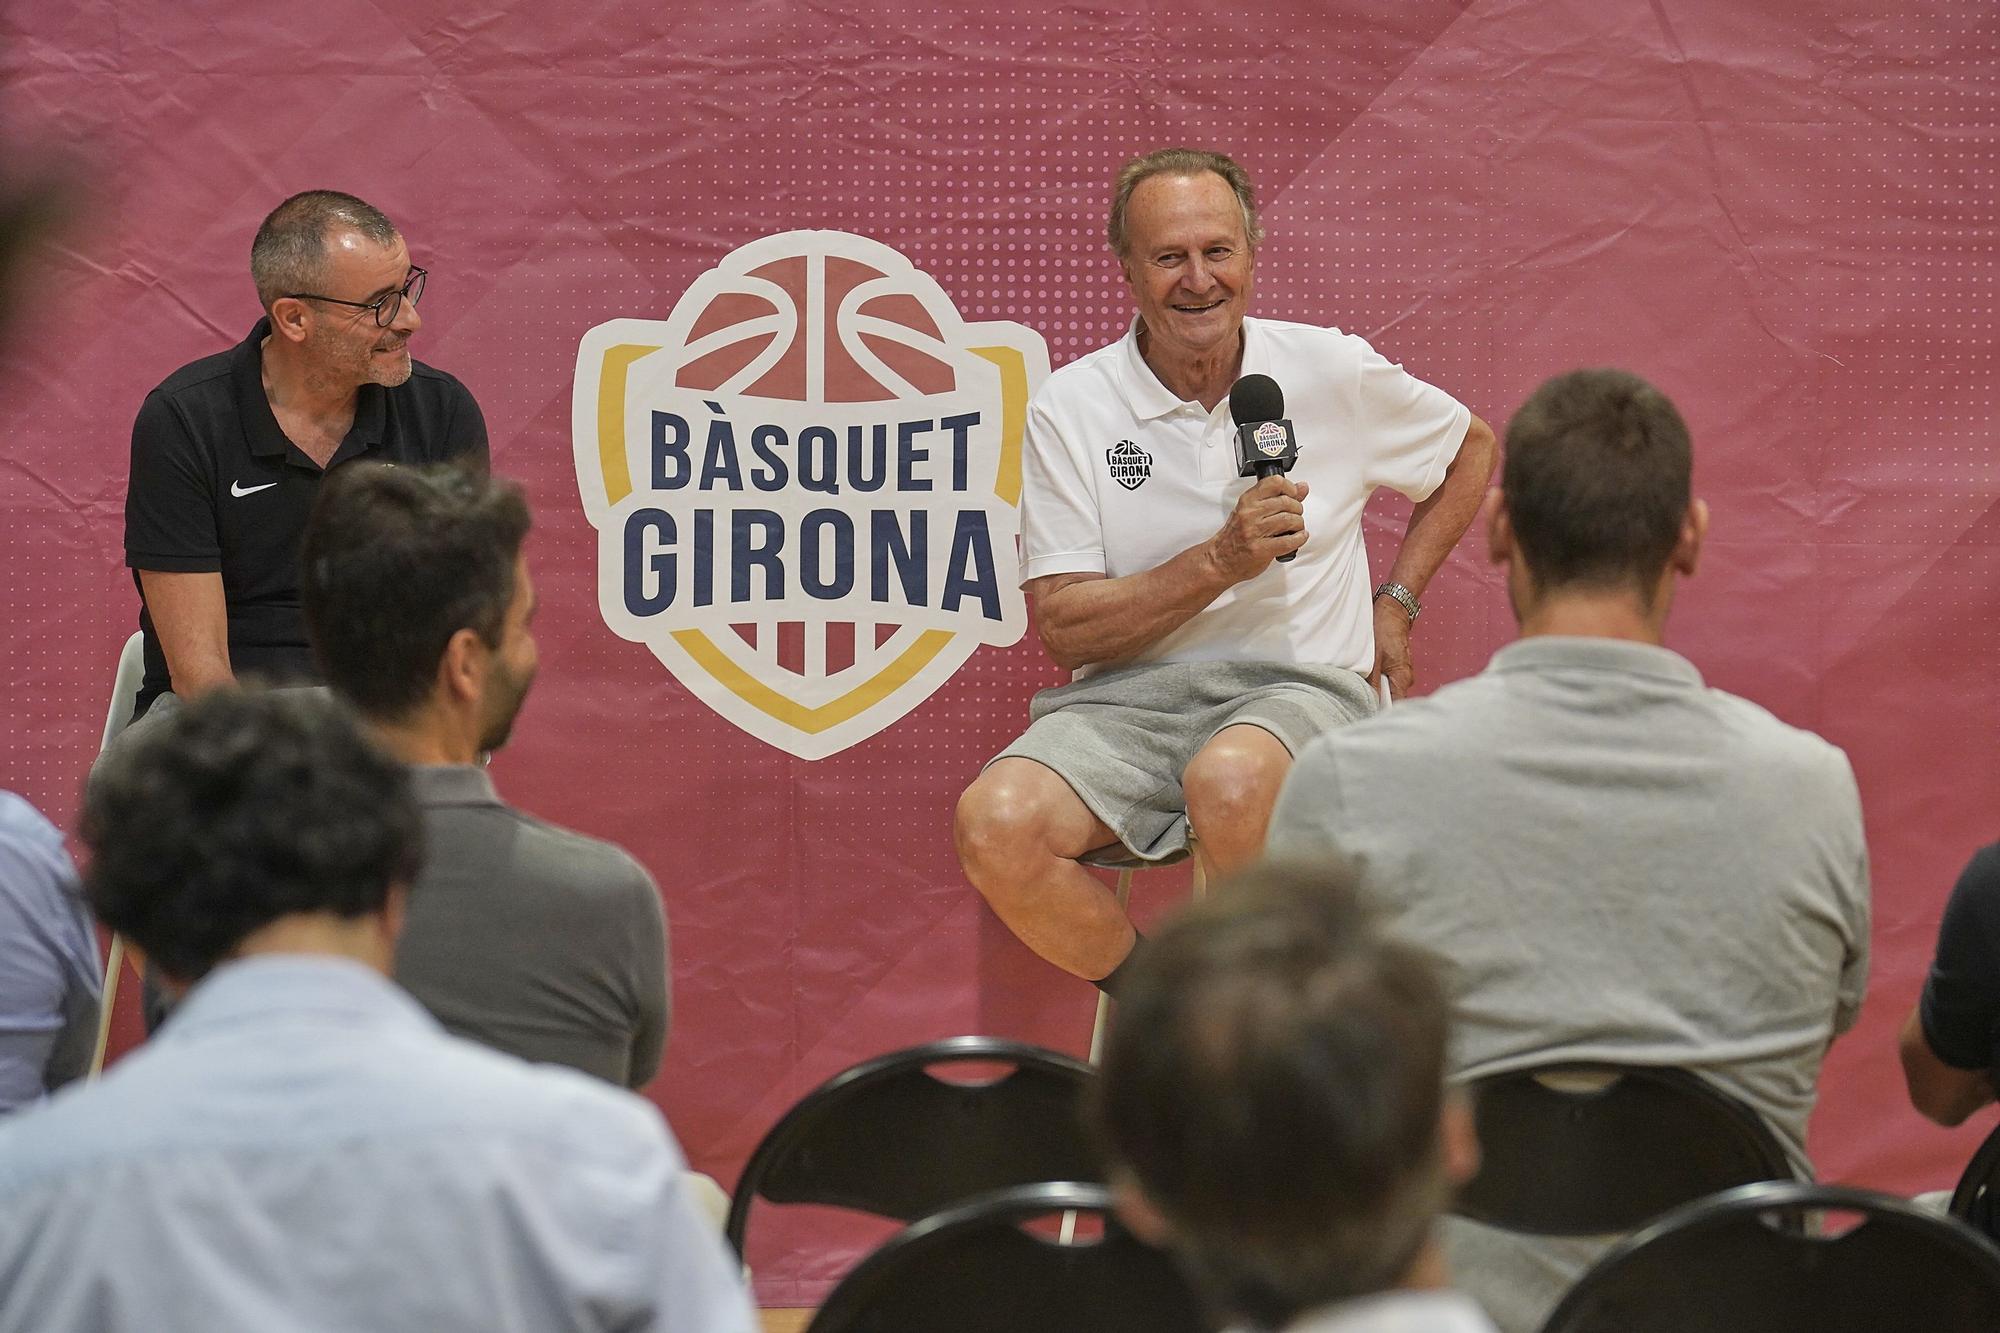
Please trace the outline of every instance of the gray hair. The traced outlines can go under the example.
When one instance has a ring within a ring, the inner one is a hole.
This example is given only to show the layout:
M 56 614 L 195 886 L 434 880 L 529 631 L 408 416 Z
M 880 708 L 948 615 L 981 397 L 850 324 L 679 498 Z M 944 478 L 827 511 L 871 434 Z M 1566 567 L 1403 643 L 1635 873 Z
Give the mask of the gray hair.
M 1127 219 L 1130 197 L 1140 182 L 1155 175 L 1196 176 L 1207 173 L 1218 174 L 1231 189 L 1241 209 L 1246 240 L 1253 250 L 1263 239 L 1252 185 L 1244 169 L 1231 158 L 1219 152 L 1182 148 L 1164 148 L 1130 160 L 1122 166 L 1116 178 L 1107 231 L 1110 247 L 1121 260 L 1125 259 L 1130 242 Z
M 283 296 L 309 291 L 322 286 L 327 273 L 327 234 L 336 228 L 353 230 L 370 240 L 387 246 L 396 240 L 398 231 L 382 211 L 353 195 L 331 190 L 310 190 L 293 195 L 275 208 L 259 227 L 251 248 L 251 272 L 260 301 L 266 309 Z

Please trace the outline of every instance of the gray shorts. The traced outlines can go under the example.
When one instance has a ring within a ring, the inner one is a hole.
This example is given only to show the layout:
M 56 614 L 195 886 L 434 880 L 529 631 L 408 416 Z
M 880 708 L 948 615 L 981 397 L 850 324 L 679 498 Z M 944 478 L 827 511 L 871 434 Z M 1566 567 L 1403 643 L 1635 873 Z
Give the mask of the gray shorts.
M 1185 851 L 1189 834 L 1180 777 L 1197 752 L 1225 726 L 1254 725 L 1274 735 L 1294 755 L 1318 734 L 1373 715 L 1380 705 L 1365 678 L 1347 669 L 1314 664 L 1208 661 L 1145 664 L 1103 672 L 1037 693 L 1031 703 L 1029 729 L 997 757 L 1029 758 L 1055 771 L 1139 860 L 1169 860 Z

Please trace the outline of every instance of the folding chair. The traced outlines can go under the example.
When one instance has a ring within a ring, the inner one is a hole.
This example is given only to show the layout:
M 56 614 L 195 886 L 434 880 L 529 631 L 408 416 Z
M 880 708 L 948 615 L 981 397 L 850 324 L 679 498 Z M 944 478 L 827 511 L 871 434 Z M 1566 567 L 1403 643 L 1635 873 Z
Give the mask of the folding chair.
M 1469 1084 L 1482 1159 L 1479 1172 L 1460 1192 L 1453 1211 L 1487 1225 L 1533 1234 L 1591 1236 L 1629 1232 L 1671 1208 L 1733 1186 L 1793 1177 L 1789 1159 L 1774 1133 L 1752 1110 L 1685 1070 L 1569 1062 L 1531 1068 L 1477 1080 Z
M 835 1076 L 800 1100 L 765 1136 L 748 1161 L 735 1190 L 725 1228 L 729 1243 L 743 1256 L 750 1211 L 756 1201 L 833 1205 L 909 1223 L 974 1195 L 1013 1185 L 1054 1181 L 1103 1181 L 1104 1173 L 1082 1121 L 1082 1101 L 1095 1070 L 1070 1056 L 1003 1039 L 967 1035 L 877 1057 Z M 976 1083 L 948 1083 L 929 1072 L 935 1066 L 998 1064 L 1013 1067 L 1002 1077 Z
M 833 1291 L 810 1324 L 807 1333 L 932 1333 L 944 1327 L 963 1333 L 1189 1333 L 1208 1329 L 1196 1300 L 1168 1257 L 1130 1236 L 1112 1215 L 1108 1190 L 1100 1186 L 1056 1183 L 1009 1188 L 957 1204 L 907 1227 L 868 1256 Z M 1103 1236 L 1074 1243 L 1058 1242 L 1023 1229 L 1024 1223 L 1056 1213 L 1080 1213 L 1103 1219 Z
M 1616 1245 L 1574 1286 L 1544 1325 L 1542 1333 L 1864 1333 L 1897 1330 L 1976 1331 L 2000 1327 L 2000 1248 L 1954 1219 L 1928 1212 L 1900 1199 L 1866 1190 L 1788 1182 L 1746 1185 L 1676 1209 Z M 1860 1224 L 1845 1230 L 1821 1225 L 1829 1214 L 1860 1215 Z

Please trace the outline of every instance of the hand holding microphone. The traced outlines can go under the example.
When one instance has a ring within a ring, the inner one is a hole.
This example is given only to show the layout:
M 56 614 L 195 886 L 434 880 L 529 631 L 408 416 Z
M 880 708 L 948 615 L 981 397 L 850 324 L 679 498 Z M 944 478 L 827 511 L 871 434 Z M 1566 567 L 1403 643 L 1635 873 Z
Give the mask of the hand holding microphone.
M 1257 476 L 1260 480 L 1240 497 L 1235 511 L 1218 537 L 1218 557 L 1242 579 L 1258 574 L 1273 559 L 1289 563 L 1304 540 L 1303 501 L 1309 488 L 1284 477 L 1297 458 L 1297 440 L 1291 422 L 1284 418 L 1283 392 L 1269 376 L 1254 374 L 1240 378 L 1230 390 L 1230 413 L 1236 424 L 1239 476 Z

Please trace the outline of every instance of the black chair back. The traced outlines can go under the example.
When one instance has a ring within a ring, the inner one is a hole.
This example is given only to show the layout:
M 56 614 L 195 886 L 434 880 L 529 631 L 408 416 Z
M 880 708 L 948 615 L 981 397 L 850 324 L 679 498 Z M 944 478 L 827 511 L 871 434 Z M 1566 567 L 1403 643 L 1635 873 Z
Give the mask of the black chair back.
M 1628 1232 L 1673 1207 L 1736 1185 L 1793 1177 L 1788 1158 L 1774 1134 L 1754 1112 L 1685 1070 L 1569 1062 L 1491 1076 L 1470 1084 L 1482 1160 L 1479 1172 L 1460 1192 L 1453 1210 L 1460 1215 L 1507 1230 L 1549 1235 L 1606 1235 Z M 1602 1083 L 1593 1090 L 1567 1090 L 1544 1081 L 1581 1079 Z
M 1922 1330 L 1926 1333 L 1975 1333 L 2000 1327 L 2000 1248 L 1953 1219 L 1921 1210 L 1903 1200 L 1866 1190 L 1786 1182 L 1747 1185 L 1675 1210 L 1611 1248 L 1569 1293 L 1543 1327 L 1543 1333 L 1876 1333 L 1886 1330 Z M 1810 1222 L 1823 1210 L 1858 1213 L 1862 1223 L 1842 1233 L 1823 1235 Z
M 957 1037 L 877 1057 L 841 1073 L 801 1099 L 767 1134 L 749 1160 L 735 1190 L 726 1226 L 729 1241 L 742 1255 L 752 1202 L 832 1204 L 910 1223 L 962 1199 L 1008 1186 L 1049 1181 L 1102 1181 L 1105 1175 L 1083 1125 L 1082 1102 L 1095 1070 L 1080 1060 L 1041 1048 L 997 1038 Z M 935 1065 L 1005 1063 L 1012 1070 L 996 1080 L 974 1084 L 945 1082 L 927 1071 Z
M 2000 1242 L 2000 1126 L 1996 1126 L 1971 1158 L 1954 1191 L 1949 1207 L 1950 1216 L 1960 1219 L 1989 1238 Z
M 943 1210 L 899 1232 L 860 1263 L 829 1296 L 808 1327 L 808 1333 L 1020 1333 L 1201 1333 L 1212 1326 L 1201 1317 L 1197 1301 L 1167 1256 L 1132 1237 L 1111 1215 L 1109 1192 L 1101 1186 L 1059 1183 L 1023 1186 L 986 1194 Z M 1104 1218 L 1102 1237 L 1066 1245 L 1022 1229 L 1023 1222 L 1061 1212 Z

